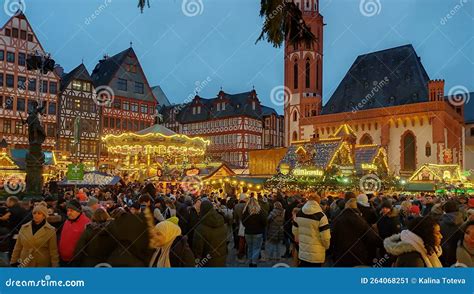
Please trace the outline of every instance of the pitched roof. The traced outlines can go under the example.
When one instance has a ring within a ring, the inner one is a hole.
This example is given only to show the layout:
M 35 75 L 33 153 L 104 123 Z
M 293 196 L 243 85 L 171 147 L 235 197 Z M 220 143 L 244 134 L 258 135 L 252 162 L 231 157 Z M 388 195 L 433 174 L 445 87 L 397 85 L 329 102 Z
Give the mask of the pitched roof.
M 167 106 L 171 106 L 171 103 L 170 103 L 168 98 L 160 86 L 155 86 L 151 88 L 155 96 L 159 106 L 162 107 Z
M 92 78 L 96 87 L 103 85 L 107 85 L 109 84 L 127 56 L 128 56 L 129 52 L 133 52 L 133 48 L 128 48 L 120 52 L 113 56 L 105 58 L 99 61 L 99 62 L 94 69 L 92 73 Z
M 65 89 L 69 84 L 72 80 L 80 80 L 92 82 L 92 78 L 89 73 L 84 64 L 80 64 L 70 72 L 66 74 L 64 74 L 61 78 L 61 91 Z
M 354 153 L 355 151 L 354 160 L 355 168 L 358 172 L 362 170 L 362 164 L 369 163 L 369 164 L 373 162 L 377 154 L 380 147 L 381 146 L 375 145 L 369 145 L 371 146 L 356 147 Z
M 156 134 L 158 133 L 167 136 L 175 135 L 176 133 L 173 131 L 163 126 L 163 125 L 156 124 L 147 128 L 136 132 L 136 134 L 141 135 L 152 134 Z
M 413 47 L 410 43 L 409 45 L 397 47 L 358 56 L 357 58 L 329 100 L 323 108 L 322 114 L 327 114 L 370 109 L 415 103 L 428 101 L 428 91 L 427 86 L 429 77 Z
M 255 110 L 252 107 L 250 100 L 253 95 L 258 100 L 255 90 L 236 94 L 229 94 L 221 91 L 216 98 L 204 98 L 196 96 L 192 103 L 186 104 L 184 106 L 177 116 L 177 120 L 182 123 L 189 123 L 193 122 L 204 121 L 215 118 L 220 118 L 238 116 L 248 116 L 259 119 L 263 117 L 261 104 L 257 103 Z M 225 99 L 230 103 L 226 103 L 225 110 L 217 111 L 215 105 L 221 97 Z M 193 103 L 197 98 L 202 105 L 200 113 L 193 114 Z
M 470 92 L 468 97 L 470 98 L 468 100 L 467 98 L 467 103 L 464 104 L 464 117 L 465 123 L 470 123 L 468 124 L 474 123 L 474 92 Z

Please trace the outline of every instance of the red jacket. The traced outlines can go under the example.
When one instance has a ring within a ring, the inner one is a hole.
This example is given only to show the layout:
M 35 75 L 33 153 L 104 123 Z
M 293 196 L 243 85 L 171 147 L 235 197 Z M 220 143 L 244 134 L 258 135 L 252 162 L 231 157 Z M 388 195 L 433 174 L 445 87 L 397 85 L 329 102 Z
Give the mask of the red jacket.
M 64 224 L 61 233 L 59 245 L 59 252 L 60 256 L 63 261 L 71 261 L 74 256 L 74 251 L 77 243 L 90 220 L 82 213 L 76 220 L 72 221 L 68 219 Z

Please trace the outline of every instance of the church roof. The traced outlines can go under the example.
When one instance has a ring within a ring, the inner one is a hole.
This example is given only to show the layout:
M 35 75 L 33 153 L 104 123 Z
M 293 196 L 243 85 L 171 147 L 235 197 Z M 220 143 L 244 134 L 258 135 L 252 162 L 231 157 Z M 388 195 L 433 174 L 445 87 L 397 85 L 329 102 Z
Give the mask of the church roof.
M 322 114 L 328 114 L 370 109 L 401 105 L 428 101 L 428 93 L 427 84 L 430 79 L 423 66 L 420 58 L 411 44 L 366 54 L 358 56 L 353 64 L 342 80 L 329 100 L 323 108 Z

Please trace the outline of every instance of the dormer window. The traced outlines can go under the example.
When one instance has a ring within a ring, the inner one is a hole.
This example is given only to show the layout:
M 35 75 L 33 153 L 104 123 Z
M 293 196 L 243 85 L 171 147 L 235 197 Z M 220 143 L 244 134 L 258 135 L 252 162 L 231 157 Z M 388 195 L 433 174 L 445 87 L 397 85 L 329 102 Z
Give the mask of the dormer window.
M 225 110 L 226 103 L 224 101 L 222 104 L 222 110 Z
M 256 108 L 256 102 L 254 101 L 252 101 L 252 109 L 255 110 Z
M 218 103 L 217 104 L 217 109 L 215 110 L 220 111 L 220 105 L 222 104 Z

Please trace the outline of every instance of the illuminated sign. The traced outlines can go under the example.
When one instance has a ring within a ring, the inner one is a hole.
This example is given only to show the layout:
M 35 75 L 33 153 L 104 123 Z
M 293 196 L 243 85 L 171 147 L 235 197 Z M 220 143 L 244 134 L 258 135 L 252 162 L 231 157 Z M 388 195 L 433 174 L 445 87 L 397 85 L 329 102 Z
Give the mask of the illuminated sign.
M 193 169 L 188 169 L 186 172 L 186 176 L 195 176 L 199 175 L 200 171 L 200 170 L 196 168 L 191 168 Z
M 281 174 L 285 175 L 289 174 L 290 169 L 288 164 L 281 164 L 279 168 Z
M 314 169 L 294 169 L 293 171 L 293 175 L 295 176 L 299 176 L 316 177 L 323 176 L 323 172 L 322 170 Z
M 361 163 L 363 164 L 361 165 L 363 170 L 376 170 L 377 168 L 378 167 L 374 164 Z

